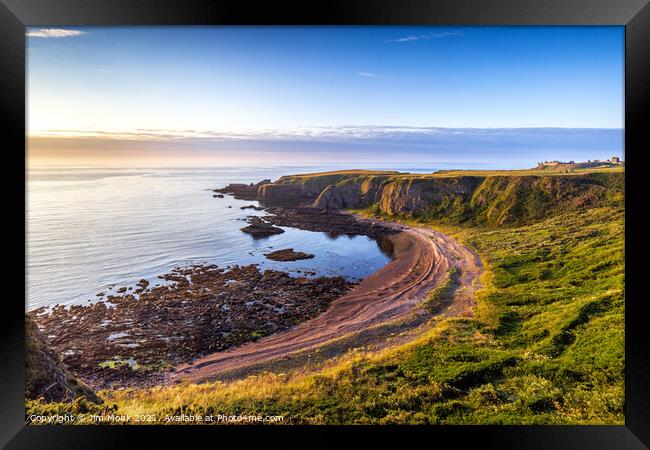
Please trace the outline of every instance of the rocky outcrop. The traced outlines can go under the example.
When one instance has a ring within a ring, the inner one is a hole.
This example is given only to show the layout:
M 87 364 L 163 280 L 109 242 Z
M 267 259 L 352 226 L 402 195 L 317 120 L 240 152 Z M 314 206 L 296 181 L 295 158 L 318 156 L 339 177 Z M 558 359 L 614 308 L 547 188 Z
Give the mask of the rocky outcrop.
M 332 210 L 348 208 L 357 208 L 369 206 L 379 200 L 383 184 L 390 180 L 390 176 L 373 175 L 361 178 L 345 179 L 334 185 L 330 185 L 325 188 L 311 206 L 319 209 L 326 210 Z
M 326 210 L 335 210 L 342 209 L 348 206 L 346 202 L 343 197 L 341 190 L 335 185 L 330 185 L 324 189 L 313 204 L 314 207 L 319 209 Z
M 369 200 L 373 200 L 378 186 L 390 176 L 399 174 L 399 172 L 387 171 L 354 171 L 326 172 L 322 173 L 288 176 L 281 177 L 273 183 L 260 186 L 258 200 L 266 202 L 273 202 L 280 205 L 288 205 L 292 199 L 299 206 L 309 206 L 318 201 L 319 196 L 331 186 L 338 188 L 343 200 L 343 207 L 354 207 Z M 337 193 L 329 193 L 325 196 L 333 195 L 337 197 Z M 323 200 L 317 204 L 323 204 Z
M 283 249 L 268 253 L 263 255 L 268 259 L 276 261 L 280 261 L 284 262 L 300 260 L 311 259 L 316 255 L 307 253 L 294 251 L 292 247 L 287 249 Z
M 366 236 L 378 241 L 381 247 L 383 237 L 398 233 L 394 228 L 383 225 L 382 221 L 360 221 L 350 214 L 343 214 L 337 211 L 323 211 L 313 208 L 285 208 L 271 207 L 266 210 L 272 215 L 264 216 L 265 220 L 277 226 L 296 228 L 311 231 L 322 232 L 333 238 L 341 236 Z
M 83 396 L 89 401 L 95 403 L 102 403 L 101 399 L 94 393 L 92 389 L 80 381 L 73 375 L 69 371 L 65 365 L 47 344 L 33 319 L 26 316 L 25 321 L 26 354 L 25 361 L 25 377 L 26 381 L 25 392 L 26 398 L 31 399 L 43 398 L 45 402 L 72 402 L 75 398 Z
M 309 197 L 309 195 L 304 192 L 299 185 L 287 184 L 264 184 L 259 187 L 258 192 L 259 198 L 267 200 L 280 200 L 297 198 L 302 197 Z
M 255 238 L 260 238 L 267 237 L 271 235 L 284 233 L 283 229 L 276 227 L 258 217 L 254 216 L 248 219 L 249 226 L 241 228 L 241 231 L 250 234 Z
M 390 215 L 409 213 L 423 210 L 435 204 L 441 204 L 459 199 L 464 200 L 475 190 L 482 180 L 477 177 L 452 177 L 448 178 L 421 178 L 392 180 L 384 184 L 377 203 L 381 211 Z
M 267 179 L 255 184 L 251 183 L 247 184 L 234 183 L 222 188 L 213 189 L 213 192 L 224 194 L 230 194 L 234 195 L 237 199 L 252 200 L 257 199 L 258 191 L 260 186 L 271 183 L 271 179 Z

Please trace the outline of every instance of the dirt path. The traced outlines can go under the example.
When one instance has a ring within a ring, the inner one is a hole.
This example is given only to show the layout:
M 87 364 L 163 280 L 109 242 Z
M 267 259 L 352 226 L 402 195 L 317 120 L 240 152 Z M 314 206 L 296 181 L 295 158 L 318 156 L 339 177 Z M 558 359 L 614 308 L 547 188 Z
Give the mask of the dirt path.
M 459 276 L 458 286 L 451 302 L 444 305 L 437 305 L 437 313 L 452 316 L 472 316 L 473 293 L 480 287 L 479 277 L 483 269 L 479 256 L 453 239 L 439 232 L 423 227 L 408 227 L 395 223 L 387 224 L 403 232 L 391 236 L 394 248 L 394 259 L 378 271 L 367 277 L 348 294 L 333 301 L 329 309 L 318 317 L 302 323 L 289 330 L 234 349 L 209 355 L 189 364 L 179 365 L 167 381 L 174 382 L 184 379 L 196 382 L 218 379 L 228 372 L 246 374 L 246 369 L 271 363 L 296 354 L 305 354 L 335 339 L 344 337 L 378 325 L 387 324 L 412 315 L 417 306 L 431 290 L 445 283 L 452 266 L 457 269 Z M 355 345 L 351 342 L 349 348 Z

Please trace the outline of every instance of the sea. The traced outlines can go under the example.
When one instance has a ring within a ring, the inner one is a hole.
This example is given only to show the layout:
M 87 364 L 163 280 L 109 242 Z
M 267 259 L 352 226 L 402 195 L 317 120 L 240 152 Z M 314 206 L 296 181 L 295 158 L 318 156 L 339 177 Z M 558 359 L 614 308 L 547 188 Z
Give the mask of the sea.
M 303 272 L 314 272 L 316 276 L 343 276 L 350 280 L 359 280 L 384 266 L 390 259 L 373 240 L 363 236 L 333 238 L 323 233 L 284 227 L 285 233 L 258 240 L 240 231 L 248 215 L 265 215 L 263 211 L 240 208 L 257 202 L 237 200 L 227 195 L 222 199 L 213 197 L 212 189 L 232 183 L 249 183 L 267 179 L 275 180 L 282 175 L 334 169 L 328 166 L 269 167 L 125 168 L 73 168 L 47 167 L 29 168 L 26 175 L 26 310 L 46 306 L 80 304 L 96 301 L 100 292 L 109 294 L 123 286 L 133 286 L 143 277 L 154 285 L 164 283 L 159 277 L 175 268 L 198 264 L 215 264 L 222 267 L 257 263 L 262 271 L 266 268 L 285 271 L 295 276 L 305 276 Z M 264 253 L 286 248 L 315 254 L 313 259 L 288 262 L 277 262 L 266 259 Z M 437 169 L 421 167 L 416 169 L 405 167 L 397 170 L 431 172 Z

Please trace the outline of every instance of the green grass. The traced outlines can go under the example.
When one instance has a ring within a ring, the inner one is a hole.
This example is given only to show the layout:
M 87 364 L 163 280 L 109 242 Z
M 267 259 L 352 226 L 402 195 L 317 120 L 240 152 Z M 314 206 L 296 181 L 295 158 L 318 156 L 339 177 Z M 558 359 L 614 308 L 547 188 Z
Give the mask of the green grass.
M 120 414 L 150 413 L 158 415 L 188 413 L 284 415 L 287 423 L 332 424 L 366 423 L 381 424 L 624 424 L 624 213 L 622 203 L 614 201 L 607 207 L 573 210 L 524 227 L 494 229 L 431 223 L 477 251 L 486 266 L 474 319 L 433 318 L 427 331 L 408 343 L 372 354 L 361 349 L 334 360 L 316 372 L 285 374 L 265 374 L 234 382 L 101 392 L 101 396 Z M 451 272 L 447 283 L 430 294 L 426 307 L 452 296 L 456 276 Z M 56 409 L 56 404 L 28 403 L 28 413 Z

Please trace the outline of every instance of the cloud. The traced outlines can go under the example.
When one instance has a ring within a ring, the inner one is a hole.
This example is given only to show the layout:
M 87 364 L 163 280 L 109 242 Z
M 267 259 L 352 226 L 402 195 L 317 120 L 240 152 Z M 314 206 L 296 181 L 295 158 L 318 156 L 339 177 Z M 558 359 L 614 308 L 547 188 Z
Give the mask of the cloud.
M 26 36 L 30 37 L 43 38 L 57 38 L 78 36 L 87 33 L 79 30 L 64 29 L 54 28 L 41 28 L 37 29 L 31 30 L 26 33 Z
M 459 32 L 439 32 L 435 33 L 416 35 L 410 35 L 391 40 L 387 40 L 384 42 L 410 42 L 420 40 L 427 40 L 440 38 L 452 36 L 460 36 L 463 34 Z
M 401 126 L 356 126 L 300 127 L 293 129 L 245 129 L 229 131 L 207 130 L 176 130 L 141 128 L 128 131 L 72 130 L 49 130 L 31 134 L 32 136 L 56 138 L 86 138 L 132 140 L 178 141 L 187 139 L 207 141 L 243 141 L 258 140 L 281 141 L 326 141 L 338 143 L 362 140 L 366 141 L 427 142 L 452 142 L 457 140 L 483 142 L 499 142 L 535 140 L 557 141 L 588 136 L 620 136 L 623 130 L 617 129 L 591 128 L 548 128 L 542 127 L 520 128 L 456 128 Z
M 388 40 L 385 42 L 406 42 L 418 40 L 420 39 L 420 36 L 413 35 L 409 35 L 404 37 L 392 40 Z
M 364 71 L 359 71 L 361 72 L 357 72 L 357 73 L 359 76 L 368 77 L 377 77 L 378 75 L 373 73 Z
M 228 158 L 234 162 L 251 161 L 259 165 L 279 163 L 303 164 L 308 161 L 325 162 L 363 161 L 365 165 L 381 161 L 405 163 L 415 162 L 414 170 L 447 168 L 442 162 L 454 162 L 449 168 L 471 168 L 489 163 L 492 168 L 523 168 L 535 166 L 538 161 L 558 159 L 582 161 L 620 156 L 624 153 L 624 131 L 619 129 L 559 128 L 453 128 L 398 126 L 339 126 L 327 127 L 298 128 L 291 130 L 277 130 L 273 129 L 228 131 L 141 129 L 120 132 L 81 130 L 52 130 L 48 132 L 28 135 L 29 158 L 48 158 L 71 157 L 81 159 L 104 154 L 119 156 L 138 154 L 158 163 L 163 157 L 173 156 L 184 159 L 188 155 L 201 155 L 218 158 L 218 165 Z M 432 163 L 429 167 L 420 163 Z

